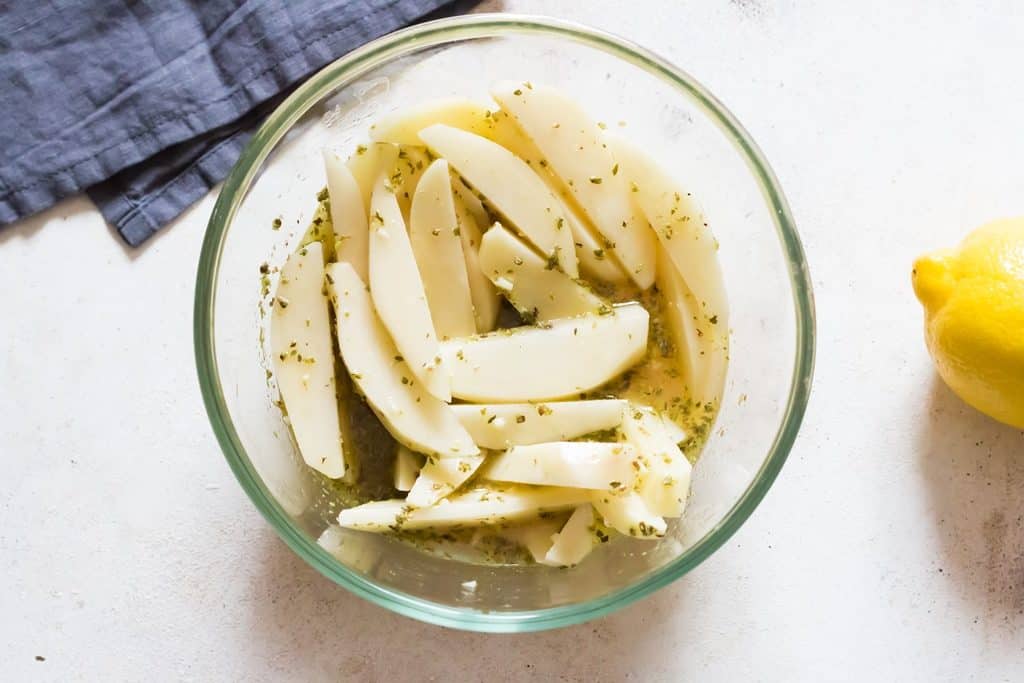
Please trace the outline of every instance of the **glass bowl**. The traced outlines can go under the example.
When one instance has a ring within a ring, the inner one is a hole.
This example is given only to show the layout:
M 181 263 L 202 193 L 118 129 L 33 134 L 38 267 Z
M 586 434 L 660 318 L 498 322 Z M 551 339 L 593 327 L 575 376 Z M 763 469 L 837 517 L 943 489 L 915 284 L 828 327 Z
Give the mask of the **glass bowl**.
M 314 568 L 357 595 L 401 614 L 448 627 L 497 632 L 529 631 L 573 624 L 617 610 L 684 575 L 722 545 L 752 513 L 781 469 L 798 431 L 810 390 L 814 348 L 812 292 L 803 252 L 783 193 L 757 146 L 724 106 L 686 72 L 633 43 L 593 29 L 553 19 L 507 15 L 472 15 L 426 23 L 388 35 L 342 57 L 306 81 L 269 116 L 225 181 L 207 228 L 198 269 L 194 318 L 195 349 L 202 394 L 215 434 L 240 484 L 286 543 Z M 320 151 L 327 146 L 348 152 L 366 138 L 370 121 L 409 102 L 454 95 L 486 98 L 488 84 L 500 79 L 533 80 L 562 88 L 610 126 L 626 121 L 625 134 L 652 151 L 702 203 L 717 238 L 731 309 L 731 362 L 718 418 L 693 473 L 691 501 L 686 513 L 659 542 L 624 539 L 601 546 L 578 567 L 494 566 L 429 554 L 388 537 L 331 527 L 338 505 L 331 490 L 301 464 L 264 371 L 269 367 L 260 311 L 267 297 L 257 269 L 263 261 L 278 266 L 304 232 L 325 182 Z

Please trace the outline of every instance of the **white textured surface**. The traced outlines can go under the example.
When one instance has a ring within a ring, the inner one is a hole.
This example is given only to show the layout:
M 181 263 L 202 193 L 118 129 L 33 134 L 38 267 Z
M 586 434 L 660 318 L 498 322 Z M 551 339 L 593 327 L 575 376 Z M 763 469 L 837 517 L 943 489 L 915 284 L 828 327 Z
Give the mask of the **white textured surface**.
M 966 408 L 935 380 L 921 340 L 920 313 L 909 286 L 909 264 L 919 251 L 956 242 L 968 227 L 1000 215 L 1024 213 L 1024 91 L 1019 82 L 1024 13 L 1019 3 L 917 3 L 649 2 L 642 11 L 619 1 L 505 1 L 507 10 L 549 13 L 598 25 L 650 46 L 686 68 L 720 96 L 758 140 L 786 188 L 808 251 L 819 311 L 819 353 L 814 395 L 801 437 L 777 484 L 746 526 L 712 558 L 677 584 L 608 618 L 562 631 L 522 636 L 487 636 L 452 632 L 399 618 L 347 594 L 292 556 L 237 487 L 208 428 L 193 369 L 191 315 L 194 270 L 210 197 L 140 251 L 126 251 L 85 200 L 76 199 L 0 233 L 0 286 L 5 304 L 0 339 L 0 679 L 39 680 L 512 680 L 536 674 L 555 680 L 1018 680 L 1024 660 L 1024 434 L 995 424 Z

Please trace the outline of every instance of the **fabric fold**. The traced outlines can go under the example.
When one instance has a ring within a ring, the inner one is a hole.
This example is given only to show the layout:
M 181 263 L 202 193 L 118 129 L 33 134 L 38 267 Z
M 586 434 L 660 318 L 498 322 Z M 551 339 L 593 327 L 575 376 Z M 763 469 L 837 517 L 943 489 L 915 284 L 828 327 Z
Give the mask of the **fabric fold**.
M 200 4 L 182 0 L 105 0 L 98 2 L 26 3 L 0 14 L 0 83 L 4 84 L 6 116 L 0 119 L 0 226 L 28 216 L 84 189 L 129 245 L 139 245 L 223 179 L 264 115 L 296 84 L 326 64 L 367 41 L 418 20 L 465 9 L 467 3 L 435 0 L 209 0 Z

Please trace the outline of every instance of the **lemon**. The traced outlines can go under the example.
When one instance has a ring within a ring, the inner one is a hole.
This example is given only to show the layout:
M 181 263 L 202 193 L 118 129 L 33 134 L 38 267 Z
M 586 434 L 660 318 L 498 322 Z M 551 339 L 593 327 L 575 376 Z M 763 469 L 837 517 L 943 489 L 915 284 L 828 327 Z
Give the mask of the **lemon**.
M 975 230 L 955 249 L 940 250 L 919 258 L 914 265 L 912 279 L 915 293 L 925 309 L 925 339 L 939 374 L 950 388 L 967 403 L 999 421 L 1024 430 L 1024 217 L 994 221 Z

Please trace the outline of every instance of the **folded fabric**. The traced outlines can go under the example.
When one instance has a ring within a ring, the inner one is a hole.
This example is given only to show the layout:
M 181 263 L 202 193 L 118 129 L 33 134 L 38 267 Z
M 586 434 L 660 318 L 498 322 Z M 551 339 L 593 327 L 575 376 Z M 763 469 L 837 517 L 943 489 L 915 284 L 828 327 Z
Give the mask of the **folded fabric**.
M 0 10 L 0 83 L 3 87 L 5 111 L 0 121 L 0 226 L 48 208 L 62 199 L 85 190 L 129 244 L 139 245 L 224 178 L 262 117 L 298 82 L 332 60 L 371 39 L 440 11 L 447 13 L 464 9 L 467 3 L 448 0 L 127 0 L 18 3 Z

